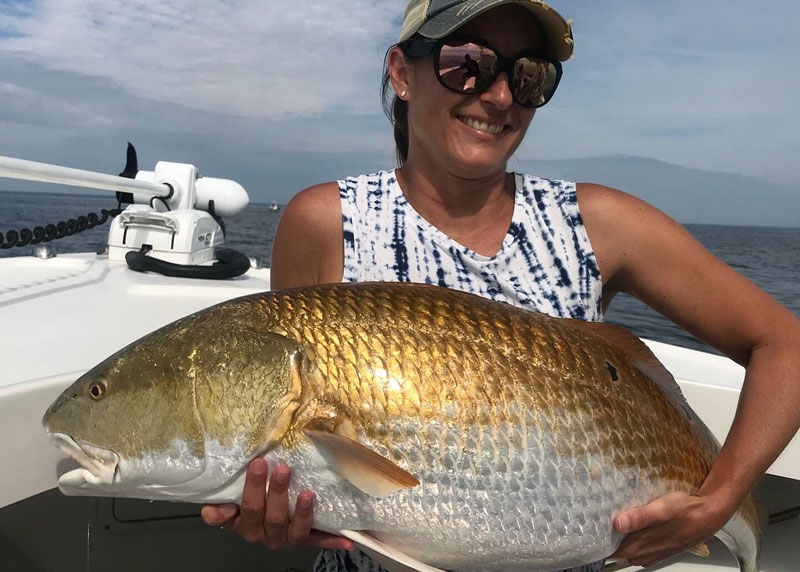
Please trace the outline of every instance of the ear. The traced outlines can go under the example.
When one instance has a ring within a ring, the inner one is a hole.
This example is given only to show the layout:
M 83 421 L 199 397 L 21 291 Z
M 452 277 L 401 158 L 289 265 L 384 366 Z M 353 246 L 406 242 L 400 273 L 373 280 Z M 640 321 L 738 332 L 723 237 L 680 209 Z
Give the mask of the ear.
M 406 58 L 402 51 L 399 47 L 395 46 L 389 51 L 387 67 L 394 92 L 402 99 L 407 100 L 410 90 L 410 79 L 412 74 L 411 63 Z

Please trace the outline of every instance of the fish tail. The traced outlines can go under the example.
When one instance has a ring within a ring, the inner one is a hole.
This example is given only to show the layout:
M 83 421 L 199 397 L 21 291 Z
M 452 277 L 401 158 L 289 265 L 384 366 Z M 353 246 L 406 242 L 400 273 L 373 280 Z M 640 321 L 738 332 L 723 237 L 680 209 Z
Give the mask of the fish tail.
M 748 496 L 728 522 L 715 536 L 721 540 L 732 553 L 738 561 L 740 572 L 760 572 L 760 567 L 759 563 L 762 537 L 761 530 L 761 519 L 758 507 L 752 498 Z

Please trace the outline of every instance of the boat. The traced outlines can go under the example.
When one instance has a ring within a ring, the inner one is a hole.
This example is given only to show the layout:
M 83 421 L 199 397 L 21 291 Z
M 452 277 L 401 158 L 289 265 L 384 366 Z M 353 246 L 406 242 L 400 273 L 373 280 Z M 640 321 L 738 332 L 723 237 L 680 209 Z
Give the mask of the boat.
M 0 175 L 64 181 L 126 193 L 132 204 L 111 223 L 108 249 L 102 252 L 54 255 L 45 242 L 30 248 L 30 255 L 0 259 L 0 436 L 0 568 L 15 572 L 165 570 L 310 570 L 317 550 L 304 548 L 275 552 L 244 542 L 238 535 L 206 526 L 200 519 L 198 506 L 126 499 L 68 498 L 55 490 L 59 468 L 70 462 L 47 439 L 40 422 L 44 410 L 67 385 L 107 356 L 145 334 L 180 317 L 218 302 L 270 289 L 270 271 L 250 263 L 237 275 L 222 280 L 213 274 L 215 250 L 222 246 L 220 213 L 233 212 L 247 202 L 240 186 L 223 179 L 198 179 L 193 165 L 158 164 L 153 172 L 128 168 L 118 177 L 0 158 Z M 744 374 L 743 369 L 726 358 L 654 341 L 644 340 L 680 383 L 689 403 L 722 441 L 734 416 Z M 766 572 L 797 572 L 800 559 L 800 440 L 797 436 L 772 466 L 755 493 L 767 505 L 773 522 L 765 531 L 762 568 Z M 726 547 L 712 540 L 708 559 L 686 554 L 647 569 L 668 572 L 734 572 L 739 568 Z M 186 242 L 187 251 L 174 254 L 167 267 L 198 266 L 200 277 L 133 271 L 128 264 L 147 258 L 143 244 L 154 254 Z M 199 230 L 184 242 L 179 232 L 186 225 Z M 180 186 L 190 190 L 194 198 L 175 192 Z
M 269 212 L 279 212 L 281 207 L 275 202 L 273 201 L 269 206 L 268 208 Z

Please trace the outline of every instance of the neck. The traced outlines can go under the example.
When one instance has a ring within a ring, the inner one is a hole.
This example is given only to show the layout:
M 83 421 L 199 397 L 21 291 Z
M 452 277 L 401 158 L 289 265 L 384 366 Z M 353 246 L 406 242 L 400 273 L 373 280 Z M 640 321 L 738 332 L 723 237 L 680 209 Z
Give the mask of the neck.
M 399 183 L 408 201 L 421 213 L 431 210 L 444 212 L 449 217 L 458 218 L 478 215 L 485 211 L 489 214 L 496 214 L 496 207 L 513 195 L 513 182 L 510 175 L 505 172 L 505 166 L 491 173 L 475 176 L 465 176 L 434 164 L 424 164 L 410 156 L 408 161 L 396 171 Z
M 435 165 L 425 165 L 411 158 L 396 171 L 398 182 L 406 198 L 418 213 L 430 223 L 461 244 L 481 254 L 492 256 L 497 252 L 505 236 L 513 215 L 515 189 L 513 177 L 505 172 L 504 166 L 495 172 L 481 176 L 471 177 L 461 175 Z

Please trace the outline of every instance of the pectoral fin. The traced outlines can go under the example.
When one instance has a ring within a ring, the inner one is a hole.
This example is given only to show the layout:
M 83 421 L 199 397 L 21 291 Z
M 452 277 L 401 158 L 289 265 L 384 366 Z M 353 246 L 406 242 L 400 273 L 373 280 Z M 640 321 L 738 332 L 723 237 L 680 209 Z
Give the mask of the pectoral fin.
M 388 545 L 369 534 L 357 531 L 343 530 L 339 534 L 354 541 L 365 552 L 382 566 L 388 572 L 445 572 L 442 570 L 421 562 Z
M 399 490 L 411 488 L 420 483 L 415 477 L 394 463 L 349 437 L 316 430 L 306 429 L 304 433 L 314 445 L 330 466 L 334 470 L 360 490 L 375 497 L 385 497 Z
M 701 543 L 693 548 L 688 550 L 689 553 L 700 557 L 705 557 L 703 558 L 709 557 L 710 553 L 708 546 L 704 543 Z

